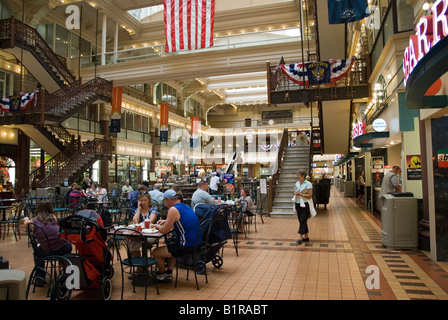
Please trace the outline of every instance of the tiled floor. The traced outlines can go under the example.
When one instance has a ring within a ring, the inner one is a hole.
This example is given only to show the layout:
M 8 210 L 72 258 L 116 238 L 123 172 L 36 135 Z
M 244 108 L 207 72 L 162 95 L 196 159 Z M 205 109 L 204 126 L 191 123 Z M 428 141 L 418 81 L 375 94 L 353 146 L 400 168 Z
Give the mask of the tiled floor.
M 178 288 L 174 288 L 173 284 L 159 284 L 160 295 L 156 295 L 154 287 L 149 287 L 148 299 L 173 300 L 222 300 L 293 300 L 297 299 L 318 300 L 395 300 L 428 299 L 448 300 L 448 263 L 433 263 L 428 257 L 428 252 L 404 250 L 392 251 L 383 248 L 381 242 L 381 229 L 379 220 L 366 211 L 351 198 L 346 198 L 333 186 L 330 203 L 326 210 L 321 206 L 316 217 L 309 221 L 310 235 L 311 242 L 297 246 L 295 242 L 297 238 L 298 223 L 297 219 L 277 219 L 265 218 L 264 224 L 258 219 L 258 232 L 251 232 L 247 238 L 241 237 L 238 258 L 230 241 L 224 249 L 224 266 L 220 269 L 215 269 L 209 262 L 208 271 L 209 284 L 205 283 L 204 277 L 199 275 L 200 291 L 196 290 L 194 278 L 190 273 L 190 280 L 186 281 L 186 271 L 180 268 Z M 33 267 L 32 250 L 27 244 L 27 239 L 25 235 L 17 242 L 11 234 L 0 240 L 0 255 L 9 260 L 11 267 L 24 270 L 28 275 Z M 120 299 L 121 289 L 121 276 L 118 262 L 114 261 L 115 275 L 112 279 L 113 287 L 112 299 Z M 138 286 L 135 294 L 129 281 L 126 277 L 125 282 L 125 299 L 139 300 L 144 298 L 144 288 Z M 77 292 L 72 295 L 73 300 L 99 299 L 99 292 Z M 372 284 L 370 275 L 379 275 L 379 288 L 368 289 L 366 283 Z M 30 295 L 30 299 L 44 299 L 43 288 Z M 367 273 L 366 269 L 371 265 L 380 272 Z

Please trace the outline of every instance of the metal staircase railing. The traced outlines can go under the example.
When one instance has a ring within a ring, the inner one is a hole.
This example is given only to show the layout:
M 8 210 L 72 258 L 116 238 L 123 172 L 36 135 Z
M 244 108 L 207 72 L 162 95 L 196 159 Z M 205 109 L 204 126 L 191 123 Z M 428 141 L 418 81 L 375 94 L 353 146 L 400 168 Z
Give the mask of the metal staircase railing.
M 31 52 L 35 57 L 54 79 L 59 83 L 61 87 L 72 85 L 76 80 L 75 78 L 61 60 L 37 31 L 36 29 L 23 23 L 12 16 L 10 19 L 0 20 L 0 40 L 3 48 L 11 48 L 18 46 Z
M 277 155 L 277 158 L 274 164 L 273 172 L 272 173 L 272 177 L 269 181 L 269 191 L 268 204 L 269 212 L 272 212 L 273 203 L 274 199 L 275 192 L 275 188 L 277 184 L 279 176 L 281 169 L 281 164 L 282 162 L 285 149 L 288 143 L 288 130 L 286 127 L 283 131 Z
M 23 193 L 27 193 L 31 184 L 37 180 L 38 187 L 57 186 L 63 185 L 66 179 L 71 183 L 76 180 L 76 177 L 83 171 L 84 171 L 96 161 L 101 160 L 110 159 L 113 150 L 112 139 L 101 139 L 97 138 L 82 145 L 78 140 L 74 140 L 71 145 L 48 161 L 41 167 L 35 170 L 25 179 L 18 182 L 18 189 Z M 70 155 L 65 151 L 70 149 L 74 150 Z

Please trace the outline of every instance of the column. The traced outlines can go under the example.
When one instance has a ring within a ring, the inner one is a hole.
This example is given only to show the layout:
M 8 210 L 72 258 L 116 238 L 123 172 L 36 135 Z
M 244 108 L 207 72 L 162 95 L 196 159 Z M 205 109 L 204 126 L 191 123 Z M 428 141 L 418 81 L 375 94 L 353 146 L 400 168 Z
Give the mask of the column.
M 110 139 L 109 127 L 110 119 L 109 113 L 106 110 L 106 105 L 101 103 L 100 108 L 100 124 L 102 132 L 104 136 L 105 141 L 106 140 Z M 101 180 L 100 180 L 104 188 L 108 189 L 109 175 L 109 161 L 107 160 L 101 160 L 100 165 L 100 170 L 101 170 L 100 174 Z
M 106 50 L 106 46 L 107 28 L 107 15 L 105 14 L 103 14 L 102 19 L 102 42 L 101 65 L 105 65 L 106 63 L 106 55 L 105 57 Z
M 119 25 L 117 21 L 115 24 L 114 42 L 114 52 L 113 59 L 114 65 L 117 61 L 117 57 L 118 45 L 118 35 Z

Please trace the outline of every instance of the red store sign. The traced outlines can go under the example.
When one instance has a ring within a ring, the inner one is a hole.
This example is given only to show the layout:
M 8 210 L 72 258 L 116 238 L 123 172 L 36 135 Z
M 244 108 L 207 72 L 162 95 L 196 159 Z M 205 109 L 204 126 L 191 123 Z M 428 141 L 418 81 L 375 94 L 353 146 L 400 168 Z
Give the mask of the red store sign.
M 403 60 L 404 83 L 405 87 L 409 76 L 419 61 L 443 38 L 448 35 L 448 18 L 447 14 L 448 6 L 448 0 L 437 0 L 431 8 L 432 15 L 422 17 L 415 27 L 416 34 L 409 37 L 409 46 L 405 48 Z
M 352 133 L 352 139 L 354 139 L 359 136 L 366 134 L 366 122 L 359 122 L 359 123 L 354 125 Z

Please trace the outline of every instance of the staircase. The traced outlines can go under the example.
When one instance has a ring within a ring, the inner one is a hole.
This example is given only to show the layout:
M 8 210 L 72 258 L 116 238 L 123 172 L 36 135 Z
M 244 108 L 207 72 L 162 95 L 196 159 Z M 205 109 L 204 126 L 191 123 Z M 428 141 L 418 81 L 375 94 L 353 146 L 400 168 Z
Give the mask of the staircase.
M 41 85 L 49 92 L 53 92 L 65 87 L 72 85 L 76 80 L 63 62 L 61 58 L 55 54 L 51 48 L 37 31 L 37 30 L 12 17 L 11 18 L 0 21 L 0 45 L 2 49 L 12 54 L 23 63 L 26 68 Z
M 292 199 L 294 188 L 294 184 L 298 181 L 297 174 L 298 169 L 302 168 L 308 171 L 309 165 L 309 146 L 304 147 L 286 147 L 284 153 L 281 165 L 279 175 L 278 183 L 275 189 L 275 193 L 272 210 L 270 214 L 272 218 L 291 218 L 295 217 Z
M 71 74 L 62 58 L 55 54 L 50 47 L 35 29 L 11 17 L 10 19 L 0 20 L 0 48 L 14 55 L 38 82 L 40 86 L 34 105 L 30 105 L 27 110 L 2 113 L 0 117 L 0 126 L 7 125 L 20 129 L 49 154 L 54 157 L 32 173 L 25 180 L 24 176 L 16 185 L 16 189 L 27 193 L 30 183 L 39 178 L 39 187 L 54 186 L 62 185 L 66 179 L 71 182 L 97 160 L 110 160 L 112 152 L 112 143 L 110 139 L 96 139 L 83 145 L 60 124 L 91 104 L 112 102 L 112 92 L 113 86 L 111 82 L 98 77 L 84 83 Z

